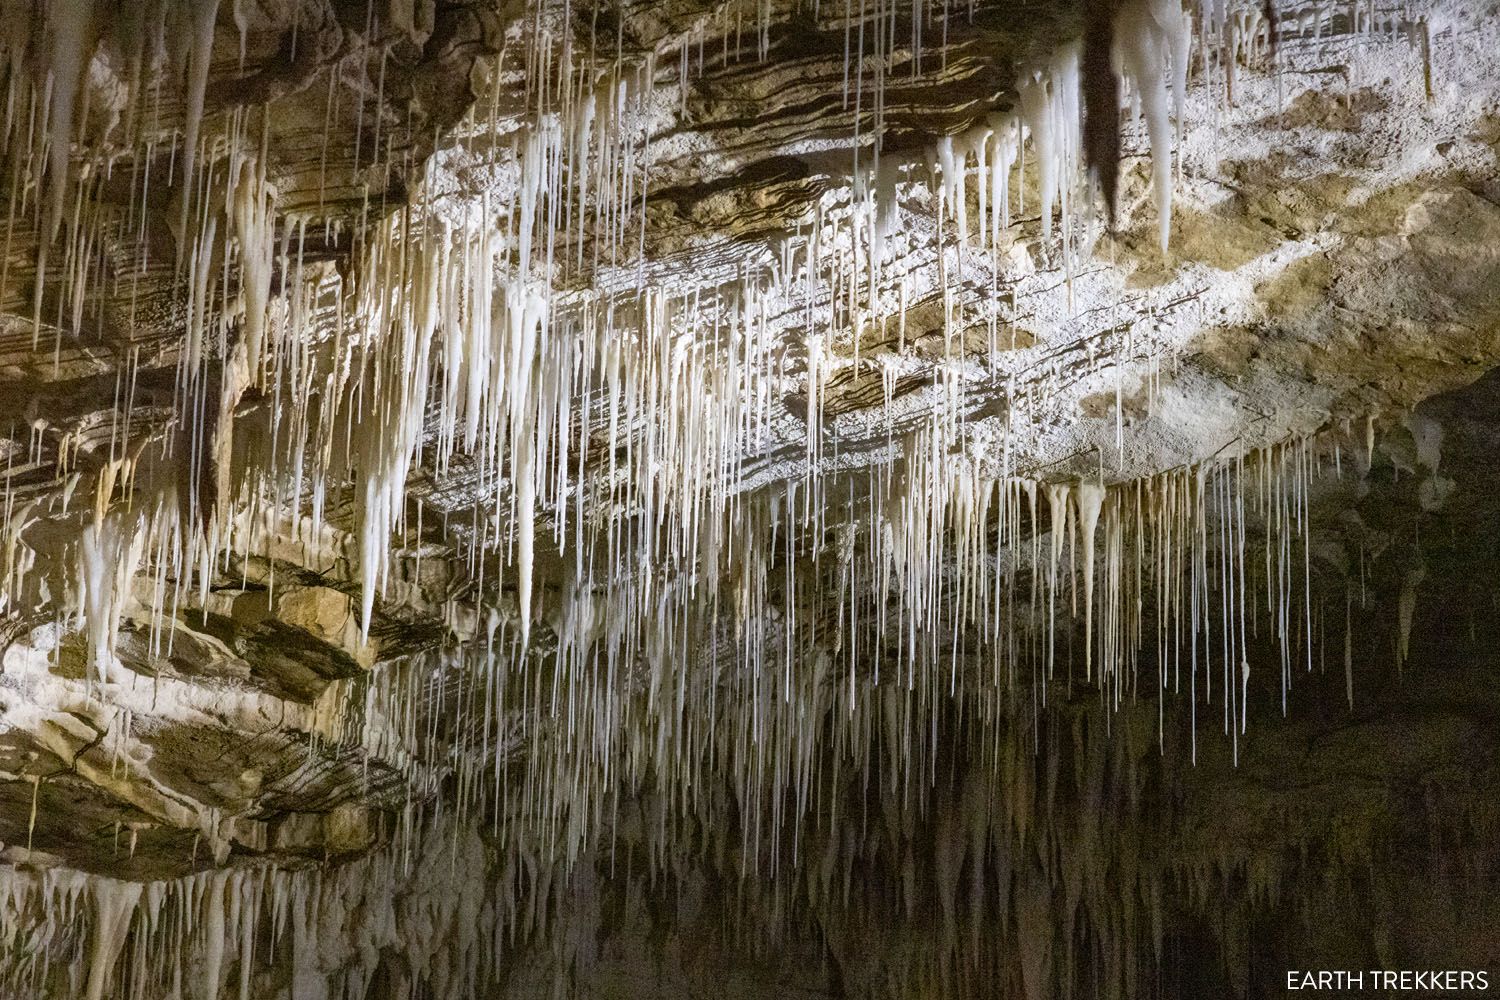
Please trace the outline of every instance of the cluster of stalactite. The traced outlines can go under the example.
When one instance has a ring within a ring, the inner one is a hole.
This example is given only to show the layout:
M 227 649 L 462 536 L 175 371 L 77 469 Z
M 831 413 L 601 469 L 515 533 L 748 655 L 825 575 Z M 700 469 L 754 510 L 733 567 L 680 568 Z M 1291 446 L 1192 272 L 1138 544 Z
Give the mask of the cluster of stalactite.
M 1080 698 L 1037 719 L 990 720 L 960 702 L 937 705 L 913 723 L 936 734 L 915 775 L 894 735 L 869 733 L 869 766 L 857 769 L 829 753 L 813 764 L 821 807 L 797 821 L 795 793 L 784 789 L 781 819 L 755 818 L 720 775 L 677 797 L 621 780 L 611 807 L 611 825 L 571 860 L 536 851 L 538 831 L 525 816 L 461 816 L 442 806 L 414 806 L 386 848 L 336 867 L 275 868 L 251 861 L 166 881 L 130 882 L 50 868 L 5 868 L 0 928 L 7 942 L 0 980 L 12 995 L 240 997 L 478 997 L 517 983 L 559 996 L 588 995 L 593 975 L 629 949 L 645 965 L 696 949 L 728 956 L 819 955 L 829 996 L 938 997 L 995 991 L 1023 997 L 1176 995 L 1205 987 L 1230 995 L 1252 989 L 1250 938 L 1269 913 L 1304 922 L 1360 898 L 1398 911 L 1378 873 L 1414 830 L 1448 845 L 1485 843 L 1495 820 L 1481 796 L 1435 785 L 1404 827 L 1382 809 L 1323 819 L 1297 818 L 1274 839 L 1261 841 L 1263 820 L 1209 815 L 1185 759 L 1188 739 L 1179 733 L 1162 755 L 1153 705 L 1138 704 L 1112 717 Z M 1472 877 L 1457 851 L 1430 874 L 1439 892 L 1473 891 Z M 1206 780 L 1254 797 L 1254 784 L 1237 785 L 1222 744 Z M 1304 805 L 1273 806 L 1267 798 L 1266 815 L 1297 817 Z
M 843 194 L 752 268 L 730 267 L 686 290 L 656 278 L 645 253 L 651 123 L 660 67 L 579 52 L 563 12 L 540 4 L 528 30 L 526 128 L 502 151 L 499 91 L 464 126 L 497 182 L 456 209 L 433 162 L 419 171 L 411 203 L 359 228 L 349 269 L 304 257 L 307 223 L 279 217 L 264 123 L 239 115 L 205 135 L 202 106 L 218 4 L 158 2 L 121 18 L 86 0 L 52 0 L 0 42 L 8 77 L 9 227 L 37 230 L 33 329 L 80 330 L 101 269 L 95 245 L 139 229 L 152 184 L 173 186 L 182 332 L 168 422 L 136 407 L 137 359 L 121 366 L 108 430 L 57 447 L 52 491 L 5 494 L 3 607 L 19 615 L 45 608 L 86 637 L 90 678 L 103 690 L 124 680 L 114 644 L 124 617 L 150 618 L 152 651 L 170 650 L 178 606 L 203 597 L 231 556 L 319 546 L 328 505 L 350 500 L 356 515 L 346 555 L 366 630 L 403 566 L 402 540 L 436 522 L 472 575 L 481 635 L 350 685 L 342 738 L 408 752 L 434 742 L 440 711 L 452 787 L 422 779 L 441 805 L 411 807 L 388 851 L 331 874 L 240 868 L 149 885 L 18 870 L 4 915 L 13 989 L 118 996 L 257 994 L 255 956 L 289 955 L 292 996 L 363 996 L 394 947 L 409 981 L 436 996 L 468 996 L 503 972 L 509 941 L 553 933 L 572 976 L 584 934 L 557 932 L 602 850 L 640 856 L 647 879 L 680 880 L 689 858 L 714 872 L 762 950 L 819 912 L 829 942 L 934 915 L 945 943 L 891 940 L 889 964 L 842 970 L 854 992 L 905 995 L 998 978 L 1034 996 L 1135 991 L 1172 893 L 1209 895 L 1214 863 L 1186 875 L 1154 852 L 1131 762 L 1172 740 L 1193 760 L 1210 732 L 1235 755 L 1250 718 L 1251 671 L 1279 671 L 1281 698 L 1312 661 L 1314 609 L 1308 503 L 1317 482 L 1369 452 L 1340 433 L 1224 455 L 1136 482 L 1096 475 L 1050 482 L 1019 463 L 1059 387 L 1128 367 L 1169 367 L 1175 346 L 1130 323 L 998 365 L 1010 312 L 949 269 L 950 240 L 988 262 L 993 291 L 1031 190 L 1039 200 L 1042 249 L 1068 272 L 1098 230 L 1084 152 L 1083 47 L 1069 42 L 1016 79 L 1017 107 L 935 143 L 923 163 L 881 155 L 882 67 L 913 50 L 950 5 L 880 3 L 842 16 L 853 47 L 847 101 L 874 108 L 874 138 L 859 139 Z M 1190 84 L 1231 91 L 1238 73 L 1267 63 L 1276 33 L 1258 5 L 1129 0 L 1113 13 L 1109 66 L 1146 124 L 1161 243 L 1170 239 L 1173 158 Z M 897 406 L 898 358 L 861 368 L 865 333 L 904 322 L 913 298 L 940 298 L 945 350 L 920 408 Z M 825 435 L 826 385 L 843 369 L 881 383 L 865 429 L 886 436 L 885 462 L 843 473 Z M 95 211 L 89 196 L 118 128 L 126 145 L 170 140 L 172 176 L 132 179 L 140 203 L 122 215 Z M 982 377 L 1006 413 L 996 449 L 974 448 L 964 409 L 975 374 L 965 332 L 985 325 L 992 365 Z M 738 51 L 745 21 L 758 24 L 762 59 L 777 4 L 723 6 L 680 45 L 682 79 L 706 39 Z M 122 121 L 90 122 L 88 72 L 93 64 L 126 65 Z M 26 530 L 45 517 L 79 528 L 58 573 L 41 572 Z M 163 78 L 185 82 L 186 121 L 163 140 L 147 124 Z M 1087 689 L 1106 710 L 1067 741 L 1047 702 Z M 1136 702 L 1154 706 L 1155 732 L 1107 741 L 1099 729 Z M 934 240 L 919 249 L 903 201 L 919 191 L 933 210 Z M 888 266 L 899 242 L 941 276 L 923 287 Z M 412 503 L 412 487 L 461 481 L 462 504 Z M 806 439 L 788 442 L 784 396 L 804 398 Z M 399 888 L 447 863 L 440 901 Z M 420 36 L 422 5 L 393 3 L 389 16 Z M 359 911 L 361 934 L 340 951 L 340 915 Z M 1261 632 L 1275 637 L 1280 662 L 1251 662 Z M 47 283 L 64 286 L 57 317 L 42 315 Z M 563 577 L 538 585 L 544 547 Z M 1388 30 L 1356 7 L 1349 30 Z M 454 872 L 493 871 L 484 894 Z M 1320 7 L 1300 30 L 1317 38 L 1329 20 Z M 1237 873 L 1263 892 L 1282 874 Z M 450 811 L 435 834 L 421 815 Z
M 488 639 L 454 653 L 466 677 L 443 712 L 456 723 L 463 775 L 459 807 L 512 824 L 517 843 L 564 862 L 588 850 L 598 830 L 611 827 L 621 787 L 647 793 L 672 810 L 713 809 L 704 827 L 739 830 L 745 874 L 777 878 L 785 839 L 838 810 L 839 772 L 901 785 L 933 774 L 944 751 L 934 720 L 953 710 L 985 732 L 1046 717 L 1048 698 L 1091 696 L 1107 716 L 1130 704 L 1153 704 L 1158 717 L 1157 743 L 1184 739 L 1190 763 L 1208 738 L 1219 740 L 1236 760 L 1255 696 L 1283 712 L 1296 677 L 1326 663 L 1326 611 L 1309 545 L 1310 497 L 1341 474 L 1343 462 L 1368 463 L 1363 444 L 1338 432 L 1110 488 L 955 476 L 943 451 L 918 448 L 847 507 L 845 520 L 801 532 L 796 491 L 768 491 L 729 528 L 724 573 L 663 582 L 634 576 L 577 581 L 550 617 L 556 644 L 528 657 L 520 629 L 496 616 Z M 720 779 L 734 790 L 726 801 L 697 799 Z M 523 748 L 520 762 L 493 767 L 501 746 Z M 1278 679 L 1251 692 L 1252 668 Z M 1350 699 L 1356 684 L 1352 662 L 1344 658 Z M 1169 733 L 1169 715 L 1186 723 Z
M 937 143 L 929 159 L 942 287 L 924 290 L 880 271 L 902 214 L 896 195 L 922 172 L 892 159 L 854 168 L 850 200 L 824 214 L 767 264 L 678 291 L 666 283 L 636 288 L 647 264 L 632 243 L 648 198 L 646 116 L 658 67 L 612 62 L 543 44 L 557 28 L 538 10 L 528 65 L 535 119 L 508 155 L 490 151 L 508 194 L 479 194 L 461 209 L 424 195 L 437 181 L 419 182 L 413 203 L 357 235 L 358 267 L 345 277 L 303 258 L 307 223 L 279 219 L 266 164 L 266 123 L 232 115 L 220 134 L 201 134 L 204 77 L 216 6 L 159 4 L 122 20 L 83 2 L 39 8 L 4 49 L 13 89 L 5 132 L 12 147 L 11 234 L 26 219 L 38 226 L 37 309 L 54 247 L 65 248 L 74 316 L 56 327 L 78 329 L 100 264 L 91 248 L 144 218 L 155 159 L 146 156 L 125 219 L 91 216 L 88 185 L 118 128 L 125 144 L 154 140 L 164 74 L 185 73 L 188 111 L 172 166 L 180 208 L 176 265 L 186 311 L 168 428 L 137 406 L 135 357 L 121 365 L 108 436 L 56 444 L 56 472 L 70 487 L 36 501 L 7 489 L 7 607 L 25 612 L 40 600 L 24 532 L 37 518 L 68 515 L 67 498 L 91 472 L 94 515 L 82 527 L 71 585 L 100 679 L 107 680 L 123 585 L 138 569 L 156 574 L 156 609 L 175 608 L 185 587 L 205 587 L 226 555 L 268 549 L 274 531 L 298 535 L 322 522 L 329 491 L 356 498 L 362 618 L 367 624 L 390 571 L 392 532 L 409 528 L 408 486 L 420 472 L 442 481 L 461 457 L 473 516 L 454 532 L 480 574 L 494 553 L 511 573 L 523 637 L 535 615 L 533 581 L 539 524 L 585 587 L 604 565 L 610 578 L 646 565 L 718 567 L 747 490 L 775 459 L 785 420 L 778 399 L 799 389 L 806 400 L 802 508 L 821 509 L 826 448 L 823 387 L 850 346 L 857 383 L 863 332 L 904 318 L 911 295 L 941 294 L 945 349 L 931 411 L 956 422 L 971 381 L 962 332 L 976 321 L 988 325 L 992 362 L 1006 323 L 998 298 L 959 294 L 942 245 L 946 225 L 968 244 L 970 188 L 978 199 L 977 248 L 997 251 L 1012 238 L 1012 203 L 1024 210 L 1023 138 L 1030 138 L 1045 247 L 1060 205 L 1065 259 L 1088 244 L 1070 229 L 1088 213 L 1080 156 L 1079 48 L 1069 44 L 1017 80 L 1019 110 Z M 1138 0 L 1115 15 L 1116 68 L 1148 122 L 1163 240 L 1170 220 L 1172 135 L 1184 129 L 1193 19 L 1175 4 Z M 1145 321 L 984 376 L 1011 411 L 999 475 L 1009 477 L 1010 444 L 1050 416 L 1034 407 L 1059 385 L 1138 363 L 1171 363 Z M 1255 10 L 1217 4 L 1198 13 L 1201 74 L 1238 65 L 1270 36 Z M 132 67 L 122 78 L 125 123 L 111 121 L 81 166 L 71 151 L 90 136 L 85 69 L 98 62 Z M 898 368 L 885 356 L 872 430 L 900 431 L 892 406 Z M 878 56 L 895 44 L 894 6 L 874 20 Z M 475 136 L 500 129 L 499 110 L 478 105 L 470 125 Z M 783 331 L 789 318 L 801 332 L 806 364 L 792 366 Z M 745 12 L 725 9 L 695 30 L 728 34 Z M 556 285 L 587 267 L 591 288 L 562 292 Z M 930 10 L 909 12 L 915 48 Z M 188 18 L 192 44 L 179 53 L 177 21 Z
M 37 307 L 53 247 L 64 246 L 78 286 L 58 300 L 72 303 L 76 329 L 98 266 L 89 248 L 145 212 L 154 158 L 131 184 L 143 197 L 122 219 L 91 216 L 86 177 L 100 168 L 69 153 L 88 131 L 72 106 L 93 92 L 82 77 L 92 63 L 127 64 L 123 101 L 126 143 L 150 138 L 164 74 L 186 73 L 188 113 L 172 168 L 179 193 L 177 265 L 185 320 L 169 423 L 136 401 L 136 357 L 120 367 L 111 420 L 55 447 L 56 475 L 69 486 L 31 499 L 7 487 L 7 607 L 25 613 L 66 584 L 100 680 L 107 680 L 126 582 L 140 570 L 156 576 L 154 610 L 171 610 L 232 553 L 268 551 L 275 536 L 318 531 L 330 492 L 356 499 L 361 618 L 367 625 L 392 567 L 392 536 L 423 516 L 407 500 L 413 477 L 430 474 L 439 485 L 461 458 L 471 517 L 440 512 L 480 578 L 497 553 L 516 595 L 523 638 L 536 614 L 533 581 L 539 526 L 585 587 L 654 565 L 711 573 L 722 563 L 748 488 L 780 461 L 788 389 L 806 398 L 801 507 L 821 510 L 826 449 L 823 387 L 851 344 L 856 383 L 862 332 L 907 314 L 908 276 L 882 277 L 881 263 L 899 228 L 898 189 L 921 173 L 891 160 L 855 169 L 852 199 L 785 244 L 772 262 L 678 291 L 667 284 L 635 288 L 647 263 L 630 244 L 647 197 L 645 124 L 657 67 L 586 59 L 565 44 L 555 66 L 544 40 L 555 27 L 538 10 L 531 69 L 535 120 L 508 155 L 492 154 L 509 195 L 478 195 L 457 212 L 420 182 L 413 203 L 357 235 L 352 274 L 304 259 L 306 224 L 279 219 L 265 160 L 266 125 L 235 115 L 215 136 L 200 135 L 203 79 L 215 7 L 158 5 L 122 21 L 83 2 L 38 9 L 6 49 L 13 94 L 6 134 L 14 146 L 11 233 L 23 218 L 38 224 Z M 979 202 L 978 248 L 998 251 L 1010 235 L 1012 202 L 1024 196 L 1023 136 L 1031 145 L 1047 246 L 1058 203 L 1066 231 L 1089 203 L 1080 167 L 1079 50 L 1067 44 L 1049 62 L 1021 73 L 1018 112 L 937 143 L 930 160 L 941 273 L 945 224 L 968 243 L 970 186 Z M 1171 105 L 1182 130 L 1191 20 L 1177 5 L 1134 3 L 1116 15 L 1118 69 L 1149 120 L 1163 238 L 1170 217 Z M 1155 342 L 1148 322 L 1116 328 L 983 378 L 1010 412 L 999 476 L 1010 476 L 1010 447 L 1051 414 L 1035 407 L 1060 385 L 1134 364 L 1169 364 L 1173 345 Z M 946 359 L 933 373 L 932 412 L 957 423 L 972 380 L 962 334 L 975 320 L 988 325 L 993 357 L 1006 321 L 996 297 L 957 294 L 950 272 L 940 286 Z M 69 580 L 31 580 L 27 527 L 50 516 L 82 522 Z M 1234 63 L 1217 40 L 1266 32 L 1221 4 L 1201 12 L 1201 70 Z M 897 365 L 884 356 L 872 429 L 892 436 L 922 423 L 894 415 Z M 783 332 L 789 317 L 802 332 L 805 364 L 793 367 Z M 93 487 L 92 517 L 67 510 L 77 486 Z M 724 10 L 697 30 L 728 32 L 744 13 Z M 173 26 L 191 13 L 193 46 L 178 54 Z M 562 293 L 555 284 L 588 266 L 592 287 Z M 477 136 L 501 127 L 481 104 L 471 124 Z M 1060 247 L 1068 260 L 1087 240 L 1065 233 Z

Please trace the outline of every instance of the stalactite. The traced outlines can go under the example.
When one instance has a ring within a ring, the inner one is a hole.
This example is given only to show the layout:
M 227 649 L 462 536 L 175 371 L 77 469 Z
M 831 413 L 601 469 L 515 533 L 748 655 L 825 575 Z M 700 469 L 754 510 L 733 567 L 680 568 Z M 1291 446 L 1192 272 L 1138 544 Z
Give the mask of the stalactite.
M 1186 81 L 1186 45 L 1180 41 L 1190 37 L 1190 25 L 1179 4 L 1173 0 L 1131 0 L 1119 9 L 1115 27 L 1115 63 L 1131 85 L 1140 102 L 1150 140 L 1152 159 L 1153 189 L 1158 215 L 1160 247 L 1166 252 L 1171 230 L 1172 194 L 1173 132 L 1168 115 L 1167 91 L 1170 78 L 1180 118 Z M 1169 67 L 1175 71 L 1169 78 Z
M 401 904 L 382 887 L 417 873 L 451 894 L 404 927 L 401 944 L 434 996 L 463 996 L 500 963 L 505 944 L 566 920 L 571 880 L 595 864 L 601 841 L 663 878 L 695 855 L 719 860 L 746 907 L 796 892 L 786 866 L 821 865 L 806 891 L 819 901 L 857 898 L 860 850 L 901 866 L 892 909 L 914 925 L 932 887 L 946 956 L 996 892 L 1027 996 L 1067 995 L 1081 941 L 1135 940 L 1160 906 L 1161 884 L 1124 885 L 1121 911 L 1080 908 L 1084 885 L 1103 885 L 1090 833 L 1039 834 L 1056 786 L 1034 787 L 1032 755 L 1063 716 L 1080 618 L 1084 684 L 1097 688 L 1108 726 L 1137 698 L 1156 699 L 1158 752 L 1166 752 L 1168 706 L 1188 701 L 1190 754 L 1196 760 L 1199 710 L 1220 714 L 1236 762 L 1253 698 L 1248 627 L 1267 624 L 1282 657 L 1282 704 L 1314 634 L 1310 495 L 1322 465 L 1317 440 L 1240 450 L 1141 480 L 1104 483 L 1104 455 L 1020 475 L 1011 440 L 1056 417 L 1050 402 L 1070 380 L 1115 376 L 1116 449 L 1123 464 L 1125 367 L 1170 362 L 1170 342 L 1108 329 L 1086 345 L 1053 343 L 1007 369 L 995 332 L 1022 312 L 1000 309 L 1006 256 L 1023 235 L 1012 208 L 1035 172 L 1044 259 L 1060 223 L 1063 272 L 1088 245 L 1080 170 L 1092 169 L 1114 217 L 1122 79 L 1145 114 L 1162 251 L 1171 235 L 1173 160 L 1183 150 L 1192 17 L 1174 0 L 1091 5 L 1085 36 L 1022 70 L 1014 112 L 978 110 L 981 123 L 933 140 L 925 174 L 891 150 L 856 142 L 852 177 L 754 265 L 704 259 L 692 289 L 673 288 L 644 249 L 652 200 L 654 57 L 600 63 L 527 36 L 528 109 L 490 192 L 459 211 L 443 199 L 433 163 L 413 175 L 410 205 L 362 221 L 347 270 L 301 261 L 307 222 L 283 217 L 264 136 L 242 118 L 205 135 L 205 95 L 218 3 L 183 6 L 186 115 L 173 159 L 184 328 L 169 432 L 150 442 L 172 474 L 137 487 L 129 403 L 116 403 L 108 453 L 89 452 L 97 484 L 71 556 L 72 626 L 85 632 L 91 681 L 126 688 L 114 647 L 143 573 L 157 623 L 208 599 L 235 555 L 264 554 L 270 595 L 286 534 L 350 589 L 365 639 L 402 586 L 419 591 L 428 534 L 440 536 L 469 574 L 442 600 L 449 643 L 338 689 L 300 720 L 306 733 L 394 762 L 415 789 L 389 850 L 328 877 L 236 867 L 172 882 L 70 885 L 69 906 L 91 905 L 83 995 L 153 996 L 162 967 L 208 997 L 226 980 L 250 997 L 256 949 L 282 955 L 312 996 L 322 987 L 320 940 L 335 913 L 356 913 L 370 939 L 342 981 L 351 997 L 371 980 Z M 47 151 L 51 227 L 83 246 L 91 220 L 73 218 L 74 103 L 98 30 L 90 3 L 47 4 L 54 89 Z M 442 832 L 478 870 L 487 849 L 464 821 L 489 819 L 493 850 L 508 864 L 488 908 L 418 845 L 423 803 L 441 793 L 458 814 Z M 918 842 L 920 796 L 938 786 L 957 719 L 1020 720 L 1032 746 L 971 736 L 972 781 Z M 843 16 L 853 44 L 844 102 L 858 113 L 886 98 L 865 93 L 868 61 L 884 72 L 897 47 L 895 4 Z M 1076 791 L 1088 816 L 1108 815 L 1105 772 L 1132 736 L 1078 731 Z M 4 602 L 21 602 L 36 559 L 25 532 L 44 512 L 6 493 Z M 941 310 L 942 358 L 919 372 L 905 349 L 907 315 Z M 836 394 L 879 368 L 880 415 L 839 413 Z M 431 31 L 427 5 L 390 0 L 384 26 L 413 42 Z M 1398 664 L 1405 664 L 1423 567 L 1407 569 L 1398 606 Z M 345 493 L 353 510 L 348 553 L 322 540 L 326 507 Z M 924 5 L 911 16 L 913 63 L 954 12 Z M 5 905 L 31 920 L 49 889 L 18 873 Z M 861 435 L 884 438 L 888 461 L 862 471 L 840 451 Z M 1442 434 L 1419 420 L 1410 425 L 1420 464 L 1436 476 Z M 856 835 L 841 780 L 874 791 L 875 813 Z M 980 376 L 968 335 L 976 316 L 991 323 L 990 370 Z M 1229 49 L 1276 34 L 1237 8 Z M 763 59 L 781 14 L 767 2 L 751 11 Z M 229 846 L 216 817 L 193 818 L 220 860 Z M 501 115 L 477 105 L 465 127 L 494 139 Z M 1108 993 L 1130 978 L 1117 956 L 1098 953 Z M 726 54 L 746 11 L 727 4 L 720 25 Z M 860 357 L 889 324 L 902 350 Z M 134 941 L 175 946 L 150 969 Z M 930 261 L 937 280 L 910 281 L 908 256 Z M 972 418 L 976 386 L 1004 416 Z M 975 296 L 973 242 L 992 253 Z M 236 476 L 236 452 L 256 448 L 266 459 Z M 930 202 L 935 233 L 903 224 Z M 675 85 L 686 93 L 688 41 L 681 41 Z M 1229 13 L 1199 9 L 1223 33 Z M 441 493 L 461 477 L 462 504 Z M 970 222 L 971 162 L 979 214 Z
M 1087 9 L 1081 74 L 1083 82 L 1083 143 L 1085 163 L 1100 188 L 1110 225 L 1113 226 L 1116 215 L 1120 150 L 1120 83 L 1111 64 L 1115 21 L 1110 12 L 1111 5 L 1102 0 L 1092 0 Z

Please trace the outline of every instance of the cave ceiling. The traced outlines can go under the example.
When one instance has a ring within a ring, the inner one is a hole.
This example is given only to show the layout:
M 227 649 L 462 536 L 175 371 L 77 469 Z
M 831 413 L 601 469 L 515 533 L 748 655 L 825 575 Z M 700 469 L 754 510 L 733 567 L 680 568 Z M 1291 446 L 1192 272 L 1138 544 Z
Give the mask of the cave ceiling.
M 1267 994 L 1250 939 L 1285 957 L 1308 945 L 1273 916 L 1294 910 L 1352 962 L 1493 961 L 1500 789 L 1494 636 L 1500 385 L 1500 13 L 1494 1 L 1070 0 L 24 0 L 0 6 L 0 194 L 6 211 L 0 293 L 0 996 L 348 998 L 579 995 L 1018 996 Z M 1369 927 L 1336 901 L 1352 885 Z

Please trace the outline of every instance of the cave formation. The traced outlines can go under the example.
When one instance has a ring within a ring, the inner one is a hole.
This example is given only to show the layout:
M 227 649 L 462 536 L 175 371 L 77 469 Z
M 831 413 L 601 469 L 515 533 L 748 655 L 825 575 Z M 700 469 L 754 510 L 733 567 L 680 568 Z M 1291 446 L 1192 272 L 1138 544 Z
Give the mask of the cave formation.
M 1180 998 L 1285 996 L 1295 970 L 1465 970 L 1443 995 L 1477 995 L 1500 950 L 1500 3 L 1472 0 L 15 0 L 0 5 L 0 425 L 0 997 L 106 1000 L 457 1000 L 461 998 Z

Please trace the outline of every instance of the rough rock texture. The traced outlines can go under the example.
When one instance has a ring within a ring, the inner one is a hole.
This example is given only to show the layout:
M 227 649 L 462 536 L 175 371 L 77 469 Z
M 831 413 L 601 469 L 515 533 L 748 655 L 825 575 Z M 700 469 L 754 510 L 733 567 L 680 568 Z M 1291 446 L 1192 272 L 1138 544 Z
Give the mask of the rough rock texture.
M 1473 968 L 1496 956 L 1500 806 L 1493 637 L 1500 344 L 1500 9 L 1490 0 L 1318 5 L 1192 4 L 1178 37 L 1169 1 L 1113 4 L 1114 59 L 1097 59 L 1072 3 L 321 0 L 51 2 L 6 9 L 0 423 L 7 428 L 0 556 L 0 995 L 106 997 L 1275 995 L 1287 968 Z M 1117 219 L 1111 228 L 1071 134 L 1106 62 L 1124 72 Z M 1169 79 L 1190 39 L 1179 105 Z

